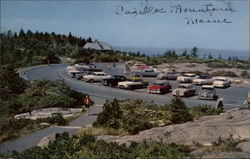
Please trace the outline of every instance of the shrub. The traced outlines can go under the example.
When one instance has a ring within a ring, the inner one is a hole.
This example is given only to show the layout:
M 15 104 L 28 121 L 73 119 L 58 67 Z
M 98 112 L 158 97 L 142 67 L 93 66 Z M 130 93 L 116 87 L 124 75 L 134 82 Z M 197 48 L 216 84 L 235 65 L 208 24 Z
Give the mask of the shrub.
M 192 117 L 188 110 L 188 109 L 185 104 L 181 99 L 182 98 L 177 97 L 172 99 L 170 104 L 165 106 L 166 109 L 170 111 L 171 111 L 171 116 L 170 121 L 171 119 L 172 123 L 176 124 L 183 123 L 188 121 L 192 121 Z
M 31 158 L 29 159 L 36 158 L 48 158 L 46 159 L 55 158 L 62 158 L 66 159 L 75 158 L 87 158 L 104 159 L 102 158 L 109 159 L 142 158 L 160 158 L 164 155 L 164 158 L 182 158 L 189 155 L 191 151 L 188 146 L 172 144 L 165 144 L 158 142 L 149 141 L 145 141 L 138 143 L 132 142 L 128 147 L 124 144 L 120 145 L 118 143 L 110 142 L 109 143 L 102 140 L 96 140 L 95 136 L 87 135 L 82 136 L 78 138 L 73 137 L 69 137 L 65 138 L 58 134 L 56 140 L 50 142 L 49 145 L 42 148 L 40 147 L 33 147 L 21 152 L 15 152 L 11 157 L 22 159 Z
M 221 109 L 216 109 L 210 106 L 206 105 L 201 105 L 197 106 L 191 107 L 189 109 L 189 113 L 191 114 L 193 119 L 197 119 L 204 116 L 209 115 L 217 115 L 223 112 L 223 110 Z
M 238 76 L 235 72 L 231 71 L 226 71 L 222 70 L 220 71 L 216 71 L 211 73 L 211 76 L 221 76 L 234 77 L 238 77 Z

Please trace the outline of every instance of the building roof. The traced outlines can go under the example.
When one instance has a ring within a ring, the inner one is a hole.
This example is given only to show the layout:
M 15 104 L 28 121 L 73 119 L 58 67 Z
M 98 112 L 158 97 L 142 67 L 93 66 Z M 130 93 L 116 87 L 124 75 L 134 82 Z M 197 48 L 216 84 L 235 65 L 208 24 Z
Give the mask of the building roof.
M 97 41 L 95 41 L 92 43 L 86 43 L 83 48 L 86 49 L 103 50 L 112 50 L 111 46 L 110 45 L 110 44 L 104 42 L 100 42 L 96 40 Z

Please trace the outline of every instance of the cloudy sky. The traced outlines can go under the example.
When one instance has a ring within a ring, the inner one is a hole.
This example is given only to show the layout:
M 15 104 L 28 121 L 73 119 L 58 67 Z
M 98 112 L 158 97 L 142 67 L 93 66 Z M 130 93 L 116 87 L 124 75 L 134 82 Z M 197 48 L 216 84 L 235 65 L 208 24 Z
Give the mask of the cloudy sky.
M 249 50 L 249 0 L 232 0 L 230 4 L 225 1 L 177 1 L 127 1 L 123 0 L 115 1 L 110 0 L 88 1 L 81 0 L 63 1 L 56 0 L 52 1 L 42 0 L 44 1 L 17 1 L 1 1 L 1 32 L 8 30 L 18 31 L 22 28 L 25 30 L 29 29 L 33 31 L 51 32 L 68 34 L 70 31 L 73 35 L 85 37 L 90 37 L 111 43 L 113 46 L 136 47 L 177 48 L 189 48 L 195 46 L 202 48 L 224 49 Z M 223 9 L 230 8 L 234 11 L 228 11 L 200 12 L 192 13 L 184 12 L 184 8 L 199 9 L 205 9 L 207 4 L 213 4 L 209 8 Z M 218 20 L 222 21 L 225 20 L 232 23 L 209 23 L 191 24 L 191 20 Z M 153 11 L 158 10 L 158 13 L 147 12 L 147 14 L 125 14 L 125 11 L 134 12 L 143 11 L 145 7 L 152 8 Z M 181 13 L 175 13 L 177 4 L 183 8 Z M 160 9 L 163 13 L 159 13 Z M 188 19 L 190 22 L 188 25 Z

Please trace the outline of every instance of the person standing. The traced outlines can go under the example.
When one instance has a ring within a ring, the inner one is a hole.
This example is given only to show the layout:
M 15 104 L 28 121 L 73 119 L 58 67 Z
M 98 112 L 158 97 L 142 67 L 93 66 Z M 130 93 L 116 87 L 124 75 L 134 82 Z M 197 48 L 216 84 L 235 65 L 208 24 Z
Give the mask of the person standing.
M 223 99 L 224 98 L 222 98 L 218 100 L 215 106 L 215 109 L 219 109 L 224 110 Z
M 93 103 L 93 102 L 87 94 L 84 99 L 84 105 L 86 110 L 86 114 L 88 117 L 89 113 L 89 109 L 90 107 Z

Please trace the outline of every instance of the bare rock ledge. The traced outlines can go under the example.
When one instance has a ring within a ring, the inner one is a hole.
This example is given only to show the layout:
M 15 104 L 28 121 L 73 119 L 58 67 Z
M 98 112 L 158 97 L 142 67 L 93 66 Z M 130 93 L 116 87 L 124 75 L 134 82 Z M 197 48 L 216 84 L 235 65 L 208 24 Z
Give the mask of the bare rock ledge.
M 212 145 L 212 142 L 217 141 L 219 137 L 226 139 L 230 137 L 231 133 L 235 139 L 243 139 L 250 140 L 250 109 L 241 109 L 235 108 L 237 109 L 232 109 L 218 115 L 206 116 L 199 119 L 195 121 L 181 124 L 170 125 L 165 127 L 158 127 L 143 131 L 136 135 L 124 136 L 112 136 L 108 135 L 104 136 L 99 136 L 98 139 L 102 139 L 109 142 L 117 142 L 121 144 L 125 143 L 128 144 L 132 141 L 139 142 L 145 140 L 162 141 L 167 144 L 173 143 L 180 144 L 191 145 L 195 142 L 199 142 L 199 143 L 207 146 Z

